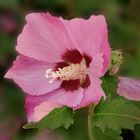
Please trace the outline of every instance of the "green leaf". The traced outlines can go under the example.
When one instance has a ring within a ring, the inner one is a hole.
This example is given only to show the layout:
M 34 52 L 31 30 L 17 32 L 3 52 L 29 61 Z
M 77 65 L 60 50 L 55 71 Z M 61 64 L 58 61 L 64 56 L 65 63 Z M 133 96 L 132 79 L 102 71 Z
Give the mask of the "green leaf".
M 62 107 L 62 108 L 55 109 L 51 112 L 45 117 L 43 119 L 36 123 L 29 123 L 23 126 L 24 129 L 29 129 L 34 128 L 43 129 L 47 128 L 51 129 L 55 129 L 62 126 L 66 128 L 67 130 L 68 128 L 72 123 L 73 125 L 74 120 L 73 119 L 73 114 L 74 114 L 72 110 L 70 108 L 66 107 Z
M 134 127 L 134 140 L 140 140 L 140 124 L 136 124 Z
M 105 132 L 102 132 L 102 130 L 100 128 L 96 127 L 93 128 L 93 133 L 95 140 L 122 140 L 122 136 L 121 138 L 120 133 L 117 132 L 112 130 L 106 129 L 105 128 Z
M 117 84 L 118 82 L 116 77 L 110 76 L 108 75 L 110 74 L 106 74 L 102 79 L 103 83 L 102 82 L 102 87 L 103 89 L 106 94 L 106 95 L 110 95 L 109 94 L 113 96 L 116 95 Z
M 111 129 L 115 131 L 121 132 L 121 128 L 124 128 L 133 129 L 134 124 L 139 124 L 140 122 L 140 111 L 138 107 L 134 105 L 132 101 L 127 100 L 122 97 L 118 96 L 115 97 L 117 98 L 112 99 L 109 97 L 105 100 L 102 99 L 98 105 L 97 105 L 95 109 L 95 113 L 93 115 L 93 125 L 96 126 L 100 127 L 103 130 L 101 131 L 105 131 L 105 128 Z

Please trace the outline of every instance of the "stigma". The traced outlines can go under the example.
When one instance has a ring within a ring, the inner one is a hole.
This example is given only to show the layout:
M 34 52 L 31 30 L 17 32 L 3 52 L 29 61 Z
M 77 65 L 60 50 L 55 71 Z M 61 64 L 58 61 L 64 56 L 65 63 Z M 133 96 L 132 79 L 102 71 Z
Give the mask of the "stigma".
M 62 80 L 68 81 L 71 80 L 79 80 L 81 85 L 83 84 L 86 79 L 86 78 L 88 74 L 88 70 L 85 59 L 83 58 L 80 63 L 74 64 L 75 63 L 71 63 L 67 66 L 62 68 L 57 68 L 59 69 L 55 71 L 51 69 L 52 68 L 46 70 L 46 72 L 45 76 L 48 80 L 49 77 L 50 79 L 49 83 L 53 83 L 53 81 L 57 79 Z

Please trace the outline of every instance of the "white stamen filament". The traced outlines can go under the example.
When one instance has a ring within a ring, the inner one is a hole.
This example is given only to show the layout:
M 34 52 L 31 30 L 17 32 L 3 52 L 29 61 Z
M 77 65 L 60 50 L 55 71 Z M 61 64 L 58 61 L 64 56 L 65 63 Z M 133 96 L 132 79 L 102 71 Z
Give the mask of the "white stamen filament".
M 85 59 L 81 59 L 83 60 L 78 64 L 73 64 L 73 63 L 68 66 L 62 68 L 58 68 L 58 70 L 56 71 L 52 71 L 52 69 L 47 69 L 46 72 L 46 78 L 53 78 L 48 82 L 51 83 L 56 79 L 65 80 L 67 81 L 70 80 L 78 80 L 79 78 L 81 85 L 84 82 L 88 73 L 88 68 L 87 68 Z

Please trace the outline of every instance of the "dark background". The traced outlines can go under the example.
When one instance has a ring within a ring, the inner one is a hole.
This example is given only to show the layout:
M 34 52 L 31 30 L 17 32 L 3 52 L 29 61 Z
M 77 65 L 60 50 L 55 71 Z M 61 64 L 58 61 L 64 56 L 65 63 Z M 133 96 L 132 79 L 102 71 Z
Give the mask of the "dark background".
M 109 39 L 112 49 L 122 49 L 124 58 L 124 61 L 119 73 L 122 75 L 131 76 L 135 77 L 140 78 L 140 0 L 0 0 L 0 140 L 57 140 L 57 138 L 61 140 L 63 139 L 70 140 L 88 140 L 87 135 L 87 130 L 86 109 L 82 111 L 78 111 L 75 117 L 76 121 L 74 125 L 67 131 L 63 129 L 59 130 L 56 132 L 51 132 L 47 130 L 40 132 L 36 130 L 26 130 L 22 129 L 22 125 L 26 123 L 26 115 L 24 111 L 24 95 L 22 92 L 13 82 L 5 80 L 3 77 L 6 72 L 11 65 L 17 54 L 15 50 L 16 40 L 17 36 L 21 31 L 25 23 L 24 19 L 25 15 L 31 12 L 45 12 L 49 11 L 52 15 L 56 15 L 61 16 L 65 18 L 70 19 L 74 17 L 80 17 L 87 18 L 93 14 L 101 14 L 105 15 L 107 22 L 109 30 Z M 125 140 L 140 140 L 140 133 L 139 126 L 135 126 L 135 131 L 127 130 L 122 130 L 122 134 Z

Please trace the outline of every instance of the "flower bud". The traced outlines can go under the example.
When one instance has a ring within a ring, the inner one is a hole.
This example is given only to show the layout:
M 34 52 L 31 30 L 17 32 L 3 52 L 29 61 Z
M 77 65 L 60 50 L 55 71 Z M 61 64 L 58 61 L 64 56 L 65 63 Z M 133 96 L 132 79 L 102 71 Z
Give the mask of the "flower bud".
M 108 74 L 113 75 L 117 73 L 119 69 L 121 64 L 122 64 L 123 60 L 123 58 L 121 50 L 114 50 L 116 51 L 111 51 L 111 59 L 109 69 L 107 69 L 111 72 Z

